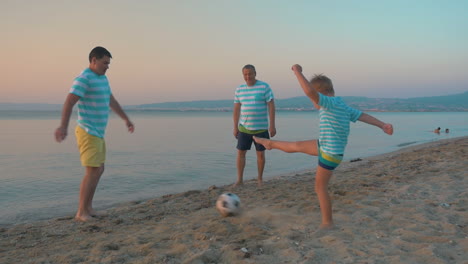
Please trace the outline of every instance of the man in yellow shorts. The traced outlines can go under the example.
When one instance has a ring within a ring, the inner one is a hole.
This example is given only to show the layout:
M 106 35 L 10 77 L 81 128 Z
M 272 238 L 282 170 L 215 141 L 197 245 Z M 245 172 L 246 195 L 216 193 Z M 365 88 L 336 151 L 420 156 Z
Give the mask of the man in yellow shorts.
M 118 102 L 114 97 L 111 91 L 108 80 L 105 74 L 108 68 L 112 57 L 109 51 L 102 47 L 96 47 L 89 53 L 89 67 L 84 70 L 75 80 L 65 101 L 62 112 L 61 125 L 55 130 L 55 137 L 58 142 L 64 141 L 68 133 L 68 126 L 73 107 L 77 103 L 78 113 L 78 124 L 75 131 L 78 146 L 80 153 L 81 164 L 87 169 L 80 186 L 80 193 L 79 204 L 75 219 L 79 221 L 88 221 L 97 214 L 91 205 L 97 185 L 104 171 L 104 167 L 106 152 L 104 137 L 109 115 L 109 107 L 125 121 L 127 127 L 129 132 L 133 133 L 134 126 L 125 113 Z

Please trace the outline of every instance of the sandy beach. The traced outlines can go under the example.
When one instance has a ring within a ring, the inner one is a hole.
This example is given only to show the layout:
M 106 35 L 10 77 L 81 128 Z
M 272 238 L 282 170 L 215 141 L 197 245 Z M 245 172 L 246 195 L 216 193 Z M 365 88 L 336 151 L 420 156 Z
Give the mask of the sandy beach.
M 86 223 L 77 222 L 70 216 L 0 229 L 0 263 L 270 263 L 468 263 L 468 137 L 449 139 L 406 148 L 399 151 L 343 164 L 336 170 L 330 186 L 333 202 L 333 212 L 336 229 L 329 231 L 316 231 L 321 222 L 318 202 L 313 189 L 314 175 L 312 171 L 291 175 L 286 175 L 267 181 L 260 190 L 254 181 L 249 181 L 241 188 L 233 190 L 228 186 L 219 187 L 213 186 L 205 190 L 197 190 L 119 205 L 106 211 L 106 215 Z M 222 218 L 214 207 L 217 197 L 225 191 L 232 191 L 241 198 L 243 211 L 240 216 Z M 285 154 L 284 160 L 294 157 Z

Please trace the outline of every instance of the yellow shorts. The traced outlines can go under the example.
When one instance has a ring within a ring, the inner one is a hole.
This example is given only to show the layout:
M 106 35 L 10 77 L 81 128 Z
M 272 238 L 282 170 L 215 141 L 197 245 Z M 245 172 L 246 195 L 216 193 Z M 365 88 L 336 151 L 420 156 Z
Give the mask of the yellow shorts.
M 98 137 L 88 134 L 84 129 L 79 126 L 77 126 L 75 130 L 76 137 L 78 146 L 80 153 L 80 158 L 82 166 L 87 167 L 99 167 L 105 163 L 106 149 L 105 142 L 103 138 Z

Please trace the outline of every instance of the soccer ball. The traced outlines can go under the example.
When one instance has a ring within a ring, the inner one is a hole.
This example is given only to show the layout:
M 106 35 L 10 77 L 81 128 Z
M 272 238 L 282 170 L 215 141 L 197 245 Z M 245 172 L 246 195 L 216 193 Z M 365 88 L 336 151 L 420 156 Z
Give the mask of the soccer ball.
M 235 194 L 231 193 L 225 193 L 221 195 L 220 195 L 216 203 L 216 207 L 219 212 L 223 217 L 232 216 L 238 214 L 240 210 L 240 201 L 239 197 Z

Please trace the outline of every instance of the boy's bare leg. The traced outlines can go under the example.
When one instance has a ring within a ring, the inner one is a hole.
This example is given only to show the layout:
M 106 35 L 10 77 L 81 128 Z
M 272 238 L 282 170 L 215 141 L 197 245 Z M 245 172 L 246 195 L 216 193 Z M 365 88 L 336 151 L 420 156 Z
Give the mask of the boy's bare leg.
M 330 197 L 328 191 L 328 184 L 333 172 L 318 166 L 317 168 L 315 186 L 315 190 L 317 194 L 319 201 L 322 219 L 322 223 L 320 227 L 322 229 L 330 229 L 334 227 L 332 217 L 332 205 Z
M 257 151 L 257 159 L 258 177 L 258 187 L 261 187 L 263 183 L 263 175 L 265 164 L 265 151 Z
M 254 136 L 253 139 L 258 143 L 262 145 L 269 150 L 274 149 L 278 149 L 288 153 L 294 153 L 298 152 L 316 156 L 318 155 L 317 140 L 297 141 L 283 141 L 271 140 L 263 138 L 259 138 Z
M 243 175 L 245 167 L 246 157 L 247 150 L 238 150 L 237 155 L 237 160 L 236 164 L 237 166 L 237 181 L 234 186 L 239 186 L 243 184 Z
M 103 165 L 100 167 L 86 167 L 86 171 L 80 186 L 80 192 L 79 205 L 78 210 L 74 218 L 79 221 L 87 221 L 93 218 L 90 210 L 92 210 L 92 205 L 91 207 L 93 197 L 98 183 L 103 171 Z

